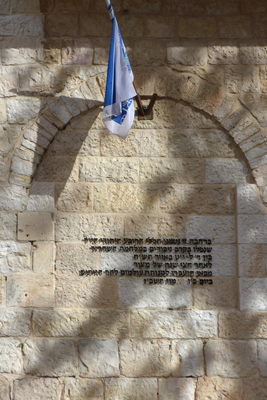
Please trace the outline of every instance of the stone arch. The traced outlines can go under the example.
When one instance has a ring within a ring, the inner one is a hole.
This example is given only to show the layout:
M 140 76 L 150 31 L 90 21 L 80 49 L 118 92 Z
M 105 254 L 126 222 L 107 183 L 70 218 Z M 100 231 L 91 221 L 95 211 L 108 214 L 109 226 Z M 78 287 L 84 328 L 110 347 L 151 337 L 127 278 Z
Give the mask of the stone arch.
M 223 88 L 211 83 L 191 72 L 180 72 L 169 68 L 164 67 L 155 69 L 147 70 L 137 68 L 136 75 L 144 79 L 139 86 L 141 95 L 150 95 L 155 92 L 161 99 L 180 100 L 211 116 L 227 131 L 243 154 L 249 165 L 261 194 L 263 202 L 267 204 L 267 137 L 256 118 L 242 105 L 237 96 L 228 94 Z M 71 120 L 81 114 L 98 108 L 103 105 L 105 74 L 101 72 L 83 82 L 80 86 L 67 95 L 63 94 L 51 100 L 40 112 L 37 118 L 26 126 L 23 132 L 23 136 L 20 140 L 13 155 L 11 165 L 10 183 L 26 186 L 29 186 L 36 170 L 46 150 L 58 131 L 62 130 Z M 27 149 L 33 150 L 34 155 L 29 155 Z

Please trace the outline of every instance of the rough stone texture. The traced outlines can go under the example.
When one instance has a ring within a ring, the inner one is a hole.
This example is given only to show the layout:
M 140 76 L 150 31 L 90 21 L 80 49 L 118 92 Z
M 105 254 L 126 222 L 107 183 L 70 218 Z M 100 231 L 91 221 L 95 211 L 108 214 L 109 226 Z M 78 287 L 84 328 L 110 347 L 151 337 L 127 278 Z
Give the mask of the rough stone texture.
M 143 311 L 133 311 L 131 319 L 131 330 L 133 338 L 160 338 L 181 339 L 208 338 L 216 336 L 217 332 L 217 316 L 215 311 Z
M 235 230 L 235 226 L 234 217 L 228 216 L 221 217 L 205 216 L 189 216 L 187 219 L 186 227 L 187 235 L 186 233 L 187 238 L 203 238 L 203 237 L 211 239 L 215 243 L 235 243 L 236 239 Z
M 113 340 L 108 340 L 88 339 L 79 341 L 79 372 L 82 377 L 111 377 L 119 375 L 119 361 L 118 346 L 117 341 Z
M 243 394 L 242 381 L 241 379 L 227 379 L 219 377 L 203 377 L 198 379 L 197 383 L 196 396 L 196 400 L 221 400 L 222 398 L 240 400 L 244 400 Z M 245 383 L 250 378 L 246 378 Z
M 219 34 L 220 38 L 230 38 L 228 39 L 238 38 L 242 39 L 243 38 L 247 38 L 251 37 L 251 21 L 249 17 L 244 15 L 240 15 L 242 16 L 233 16 L 221 17 L 218 24 L 219 30 Z
M 4 377 L 1 376 L 0 379 L 0 399 L 3 400 L 10 400 L 10 384 L 8 380 Z
M 120 400 L 133 398 L 136 400 L 143 400 L 144 398 L 147 400 L 157 400 L 157 380 L 154 378 L 137 378 L 139 379 L 131 378 L 109 378 L 105 380 L 105 396 L 107 400 Z
M 241 278 L 240 281 L 240 309 L 243 311 L 267 311 L 267 301 L 266 303 L 267 297 L 266 292 L 267 284 L 267 278 Z
M 235 276 L 236 272 L 237 254 L 236 247 L 232 245 L 222 245 L 224 246 L 215 245 L 212 249 L 212 276 Z
M 58 380 L 54 379 L 46 378 L 33 379 L 27 378 L 29 379 L 16 380 L 14 383 L 14 400 L 57 400 L 60 392 L 59 388 L 59 384 Z
M 251 278 L 255 278 L 266 277 L 266 272 L 264 262 L 264 250 L 261 244 L 246 244 L 244 245 L 240 244 L 238 249 L 239 253 L 239 273 L 241 277 Z
M 53 307 L 53 280 L 52 276 L 46 275 L 31 275 L 31 276 L 23 274 L 13 274 L 7 277 L 7 305 L 10 307 Z
M 207 375 L 210 377 L 218 375 L 222 377 L 235 378 L 246 377 L 256 373 L 257 354 L 256 341 L 244 341 L 238 340 L 234 341 L 218 340 L 210 340 L 205 346 L 205 354 L 207 371 Z
M 231 93 L 259 93 L 259 70 L 257 67 L 247 66 L 242 66 L 237 66 L 225 67 L 225 80 L 226 90 Z
M 225 46 L 221 46 L 215 43 L 214 44 L 214 45 L 209 46 L 208 49 L 208 60 L 209 64 L 219 65 L 222 64 L 238 64 L 239 62 L 239 50 L 235 43 L 231 44 L 233 45 Z
M 254 397 L 259 400 L 265 400 L 266 398 L 267 383 L 266 378 L 257 377 L 248 378 L 244 379 L 243 380 L 243 390 L 244 396 L 242 400 L 249 400 L 253 398 Z
M 2 211 L 0 213 L 0 224 L 1 228 L 0 235 L 0 240 L 12 240 L 16 239 L 16 238 L 17 216 L 15 214 Z
M 41 273 L 46 274 L 52 273 L 54 269 L 55 247 L 54 243 L 52 242 L 34 242 L 33 247 L 33 271 L 37 273 Z
M 6 302 L 6 290 L 5 277 L 0 275 L 0 306 L 4 306 Z
M 92 64 L 93 54 L 92 44 L 90 40 L 64 40 L 62 44 L 62 65 L 88 65 Z
M 138 43 L 135 43 L 133 51 L 133 60 L 134 60 L 133 64 L 142 65 L 142 66 L 147 65 L 162 65 L 164 62 L 166 57 L 166 53 L 167 51 L 164 45 L 159 41 L 158 40 L 156 44 L 155 41 L 148 40 L 144 41 L 139 40 Z
M 255 117 L 259 122 L 261 126 L 267 126 L 267 119 L 264 111 L 266 108 L 267 98 L 265 94 L 260 94 L 262 95 L 256 94 L 242 94 L 240 97 L 241 102 L 244 104 Z
M 267 363 L 266 359 L 267 351 L 267 342 L 262 340 L 259 340 L 258 343 L 258 364 L 261 376 L 267 377 Z
M 19 99 L 7 99 L 7 119 L 10 124 L 24 124 L 37 115 L 44 106 L 45 104 L 45 99 L 27 98 L 24 97 Z
M 27 310 L 15 309 L 0 309 L 0 336 L 27 336 L 30 334 L 31 324 L 31 311 Z
M 70 244 L 63 243 L 59 243 L 57 246 L 56 269 L 58 273 L 78 274 L 81 269 L 92 269 L 96 268 L 101 269 L 100 258 L 100 253 L 94 252 L 90 249 L 90 244 L 84 243 L 85 244 L 77 243 L 68 243 Z
M 181 237 L 185 237 L 185 221 L 183 217 L 179 216 L 165 216 L 161 218 L 150 215 L 143 215 L 139 216 L 137 215 L 135 216 L 126 216 L 124 224 L 125 232 L 125 236 L 131 238 L 141 238 L 145 239 L 148 237 L 174 237 L 176 236 Z
M 18 272 L 25 272 L 31 270 L 31 247 L 30 243 L 21 243 L 10 241 L 0 241 L 0 273 L 5 274 L 13 273 Z
M 2 373 L 17 374 L 21 374 L 23 368 L 22 355 L 21 350 L 19 346 L 20 340 L 9 338 L 11 339 L 5 338 L 0 338 L 0 372 Z
M 252 339 L 267 338 L 267 314 L 260 312 L 247 312 L 232 311 L 228 312 L 219 312 L 219 337 L 227 339 Z
M 22 211 L 25 209 L 27 198 L 25 187 L 22 187 L 14 185 L 6 185 L 0 187 L 0 210 L 3 211 Z
M 122 340 L 119 345 L 121 368 L 121 373 L 128 377 L 165 376 L 170 374 L 171 366 L 171 353 L 169 348 L 170 342 L 166 340 L 148 340 L 144 341 L 134 340 Z
M 62 400 L 103 400 L 103 384 L 100 379 L 86 379 L 64 378 L 64 384 L 63 395 Z
M 206 17 L 200 18 L 179 18 L 178 25 L 178 33 L 179 37 L 184 38 L 196 39 L 201 38 L 214 38 L 217 33 L 217 26 L 216 22 L 214 18 Z
M 186 280 L 180 279 L 176 279 L 176 285 L 170 287 L 169 285 L 163 284 L 163 278 L 162 280 L 162 284 L 154 285 L 144 284 L 140 278 L 132 277 L 119 277 L 118 302 L 121 307 L 134 308 L 189 308 L 191 304 L 191 289 Z
M 234 187 L 215 187 L 199 186 L 189 187 L 185 185 L 174 185 L 166 187 L 160 191 L 160 211 L 171 213 L 190 214 L 233 214 L 235 210 L 235 198 Z
M 200 47 L 196 47 L 193 42 L 188 44 L 188 42 L 184 43 L 171 42 L 167 48 L 167 61 L 169 64 L 196 65 L 207 65 L 207 48 L 204 46 Z
M 33 182 L 32 186 L 31 184 L 31 189 L 27 206 L 27 211 L 42 211 L 53 212 L 54 210 L 54 185 L 50 183 L 45 183 Z
M 1 16 L 0 21 L 0 36 L 42 36 L 42 16 L 37 14 L 29 15 L 18 14 L 16 15 Z
M 267 220 L 265 215 L 239 215 L 238 218 L 238 229 L 239 243 L 267 243 L 267 234 L 266 236 L 267 228 Z
M 67 340 L 28 339 L 24 344 L 23 349 L 23 358 L 25 373 L 38 376 L 72 376 L 77 374 L 77 351 L 74 342 Z
M 85 184 L 65 183 L 67 184 L 57 184 L 55 188 L 55 194 L 56 210 L 64 212 L 92 212 L 92 189 L 91 185 Z
M 47 157 L 43 160 L 38 169 L 36 176 L 36 180 L 40 182 L 65 182 L 67 181 L 72 182 L 76 182 L 78 179 L 78 163 L 74 157 L 66 157 L 58 156 L 56 157 Z
M 243 183 L 250 182 L 251 180 L 247 167 L 244 161 L 235 159 L 231 160 L 225 159 L 211 159 L 206 161 L 206 183 Z
M 25 212 L 18 214 L 18 240 L 39 240 L 41 241 L 46 240 L 54 240 L 54 228 L 53 217 L 51 213 L 43 212 Z
M 159 400 L 163 400 L 167 398 L 170 400 L 195 400 L 195 394 L 196 380 L 191 378 L 168 378 L 166 379 L 159 379 Z
M 256 214 L 261 212 L 261 205 L 259 196 L 256 189 L 255 185 L 245 185 L 241 184 L 237 186 L 237 210 L 239 213 L 248 214 Z
M 203 342 L 200 340 L 189 340 L 187 341 L 174 341 L 172 344 L 172 359 L 171 363 L 172 373 L 173 376 L 200 376 L 204 375 L 204 369 L 203 346 Z
M 146 19 L 146 25 L 147 37 L 164 38 L 172 38 L 175 34 L 175 21 L 174 17 L 170 16 L 167 17 L 163 16 L 151 16 Z

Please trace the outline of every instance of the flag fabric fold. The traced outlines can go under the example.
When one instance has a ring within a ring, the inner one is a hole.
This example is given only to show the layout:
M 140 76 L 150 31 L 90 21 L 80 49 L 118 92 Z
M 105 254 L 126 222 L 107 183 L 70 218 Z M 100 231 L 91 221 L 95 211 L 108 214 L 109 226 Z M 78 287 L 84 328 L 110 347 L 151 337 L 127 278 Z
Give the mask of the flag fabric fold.
M 110 45 L 106 89 L 103 114 L 102 120 L 110 132 L 116 134 L 125 139 L 132 125 L 134 117 L 134 107 L 133 98 L 136 94 L 133 83 L 133 75 L 126 51 L 120 32 L 110 1 L 106 0 L 107 6 L 113 26 Z

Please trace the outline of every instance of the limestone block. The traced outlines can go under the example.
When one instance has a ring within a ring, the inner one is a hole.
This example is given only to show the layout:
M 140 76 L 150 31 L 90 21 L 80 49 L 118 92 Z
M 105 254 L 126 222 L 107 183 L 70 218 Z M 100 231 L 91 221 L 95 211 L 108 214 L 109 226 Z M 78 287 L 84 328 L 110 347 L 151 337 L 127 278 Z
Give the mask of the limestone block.
M 84 237 L 94 237 L 109 238 L 111 237 L 118 238 L 122 237 L 123 229 L 123 221 L 122 217 L 116 216 L 111 216 L 79 215 L 58 214 L 56 217 L 56 237 L 57 241 L 80 241 L 84 239 Z
M 256 373 L 257 369 L 256 362 L 257 364 L 257 348 L 256 341 L 250 340 L 251 341 L 231 340 L 233 341 L 225 340 L 210 340 L 205 346 L 204 350 L 206 359 L 207 375 L 210 377 L 218 375 L 222 377 L 235 378 L 246 377 Z
M 17 219 L 17 215 L 12 213 L 7 213 L 1 210 L 0 215 L 0 226 L 2 227 L 0 233 L 0 240 L 15 240 L 16 238 Z
M 45 212 L 26 212 L 18 214 L 18 240 L 53 240 L 54 238 L 54 226 L 53 217 L 51 213 Z
M 157 380 L 154 378 L 123 378 L 109 378 L 105 379 L 105 396 L 107 400 L 121 400 L 130 398 L 134 396 L 134 400 L 144 400 L 142 399 L 151 400 L 157 400 Z
M 263 260 L 264 256 L 263 252 L 264 252 L 262 245 L 258 244 L 246 244 L 244 245 L 240 244 L 238 249 L 239 253 L 239 273 L 241 277 L 251 278 L 255 278 L 266 277 L 266 273 L 264 264 Z
M 23 373 L 23 366 L 22 355 L 21 350 L 19 346 L 21 340 L 5 338 L 0 338 L 0 373 L 19 374 Z
M 108 25 L 108 15 L 104 14 L 105 15 L 95 14 L 87 14 L 85 13 L 81 15 L 80 24 L 80 35 L 83 36 L 98 36 L 102 37 L 105 36 L 109 36 L 110 32 L 110 28 Z
M 78 39 L 80 40 L 64 40 L 62 44 L 62 48 L 61 52 L 62 56 L 62 65 L 88 65 L 92 64 L 93 54 L 93 50 L 91 42 L 92 41 L 88 39 L 84 40 Z
M 175 20 L 173 16 L 160 16 L 156 15 L 158 16 L 148 16 L 148 18 L 146 18 L 146 32 L 147 37 L 168 38 L 174 37 L 175 35 Z
M 132 126 L 133 129 L 171 129 L 176 127 L 176 117 L 175 112 L 176 106 L 174 102 L 166 101 L 160 101 L 156 102 L 153 110 L 154 114 L 154 119 L 151 121 L 148 120 L 144 121 L 139 121 L 135 119 Z
M 240 107 L 234 111 L 224 119 L 221 122 L 222 126 L 228 131 L 232 130 L 235 126 L 241 122 L 242 125 L 243 120 L 242 120 L 247 114 L 245 110 L 242 108 Z M 243 126 L 240 128 L 245 129 L 248 124 L 245 126 L 241 125 Z M 252 124 L 253 120 L 253 118 L 251 122 Z M 238 133 L 240 133 L 239 130 Z
M 148 340 L 144 341 L 136 340 L 122 340 L 119 346 L 121 366 L 121 373 L 127 377 L 168 376 L 171 370 L 171 352 L 169 347 L 170 343 L 168 340 Z
M 52 273 L 54 270 L 55 247 L 53 242 L 34 242 L 33 247 L 33 271 L 37 273 L 41 273 L 45 274 Z
M 267 285 L 267 278 L 240 278 L 240 309 L 243 311 L 267 311 L 267 301 L 266 303 L 267 297 L 266 291 Z
M 0 156 L 0 182 L 4 182 L 8 180 L 9 170 L 9 166 L 7 164 L 7 160 Z
M 44 154 L 45 150 L 43 147 L 41 147 L 35 143 L 29 140 L 25 139 L 23 139 L 21 145 L 21 150 L 24 152 L 29 150 L 33 152 L 39 157 L 39 156 Z M 28 177 L 24 177 L 24 178 L 28 178 L 29 179 Z M 21 174 L 20 177 L 22 177 Z
M 174 341 L 172 344 L 172 359 L 171 363 L 172 373 L 173 376 L 202 376 L 204 373 L 203 345 L 203 343 L 201 340 L 188 340 L 186 341 Z
M 250 185 L 240 184 L 238 185 L 237 186 L 237 209 L 238 213 L 251 214 L 256 214 L 261 212 L 261 205 L 259 196 L 256 190 L 256 189 L 255 185 Z
M 209 48 L 208 46 L 208 60 L 209 64 L 219 65 L 222 64 L 238 64 L 239 62 L 239 50 L 235 43 L 230 44 L 227 46 L 221 46 L 216 43 L 213 44 L 210 44 Z
M 154 285 L 144 284 L 143 279 L 132 277 L 121 277 L 119 280 L 119 299 L 118 299 L 120 307 L 135 308 L 186 308 L 190 308 L 191 304 L 191 288 L 187 281 L 181 278 L 176 280 L 176 284 L 170 288 L 168 285 L 164 284 Z
M 6 301 L 6 290 L 5 277 L 0 275 L 0 306 L 1 306 L 5 305 Z
M 217 245 L 212 246 L 212 276 L 236 276 L 236 264 L 237 260 L 236 247 L 232 245 L 222 245 L 224 246 Z
M 239 230 L 238 228 L 239 243 L 254 243 L 258 244 L 267 242 L 267 238 L 266 234 L 267 230 L 267 216 L 263 215 L 239 215 L 238 218 L 238 224 Z
M 181 129 L 198 129 L 190 132 L 189 130 L 183 132 L 190 135 L 194 131 L 194 135 L 198 133 L 202 133 L 201 129 L 210 128 L 214 128 L 213 134 L 218 135 L 219 131 L 215 127 L 214 122 L 200 111 L 188 106 L 181 103 L 177 103 L 176 109 L 177 117 L 177 127 Z M 205 131 L 205 135 L 210 135 L 210 131 Z M 176 135 L 180 135 L 182 132 L 175 131 Z M 171 132 L 172 135 L 175 132 Z M 184 143 L 183 146 L 184 148 Z
M 149 158 L 140 160 L 140 183 L 167 183 L 171 182 L 182 183 L 202 183 L 204 179 L 204 166 L 202 160 L 198 160 L 164 159 Z
M 97 38 L 94 42 L 94 60 L 93 58 L 94 64 L 108 65 L 109 49 L 109 42 L 108 38 Z M 140 26 L 138 26 L 138 30 L 139 31 L 135 30 L 135 34 L 138 36 L 142 36 L 142 29 L 140 33 Z M 134 19 L 133 23 L 137 21 L 136 20 L 133 16 L 131 19 L 126 21 L 132 26 L 132 18 Z M 126 20 L 124 16 L 123 22 L 124 24 Z M 128 28 L 128 24 L 125 28 L 126 29 Z M 118 18 L 119 20 L 122 18 Z M 121 24 L 120 22 L 120 26 L 121 28 Z
M 56 209 L 63 212 L 92 212 L 92 186 L 87 184 L 79 184 L 68 183 L 64 184 L 57 184 L 55 188 L 55 195 Z
M 260 92 L 265 93 L 267 92 L 267 85 L 266 80 L 267 74 L 267 70 L 266 66 L 260 66 L 259 71 L 260 87 Z
M 94 308 L 100 308 L 117 307 L 117 278 L 110 276 L 90 276 L 78 277 L 71 275 L 69 276 L 58 276 L 56 280 L 55 297 L 57 307 Z
M 36 164 L 31 163 L 21 159 L 21 158 L 14 156 L 12 159 L 11 170 L 12 172 L 25 176 L 31 177 L 34 173 L 35 172 L 37 167 Z
M 33 15 L 35 14 L 28 15 L 19 14 L 15 15 L 1 16 L 0 19 L 0 35 L 3 36 L 42 36 L 43 32 L 43 17 L 39 14 Z
M 131 327 L 132 337 L 139 339 L 159 338 L 182 339 L 209 338 L 217 335 L 217 318 L 216 311 L 147 311 L 138 310 L 132 312 L 131 319 Z
M 262 312 L 248 312 L 231 311 L 227 312 L 219 312 L 219 337 L 227 339 L 257 339 L 261 338 L 265 339 L 267 336 L 266 321 L 267 323 L 267 314 Z
M 79 341 L 79 372 L 81 377 L 88 377 L 92 378 L 97 377 L 113 377 L 119 375 L 119 358 L 117 340 L 111 340 L 87 339 Z
M 65 376 L 72 376 L 77 374 L 77 351 L 73 341 L 60 339 L 57 340 L 53 339 L 50 340 L 46 339 L 29 339 L 24 343 L 23 350 L 24 371 L 28 374 L 39 376 L 48 376 L 52 377 Z
M 77 181 L 78 177 L 78 161 L 73 157 L 66 157 L 60 156 L 52 157 L 48 156 L 43 159 L 37 171 L 36 180 L 40 182 L 67 182 L 65 181 L 73 182 Z
M 1 124 L 6 122 L 7 121 L 6 108 L 6 104 L 4 99 L 0 99 L 0 122 Z
M 89 311 L 89 317 L 85 323 L 81 327 L 82 335 L 86 337 L 104 339 L 128 338 L 130 336 L 129 325 L 129 315 L 128 311 L 114 310 L 100 310 L 97 309 Z
M 63 382 L 64 386 L 62 397 L 63 395 L 62 400 L 103 400 L 103 384 L 100 379 L 89 379 L 65 378 Z
M 26 94 L 40 94 L 48 96 L 60 92 L 63 88 L 63 83 L 60 79 L 65 79 L 59 72 L 57 67 L 48 65 L 37 65 L 27 66 L 19 68 L 19 94 Z
M 0 376 L 0 396 L 1 400 L 10 400 L 10 385 L 9 380 L 2 376 Z
M 45 105 L 46 100 L 38 98 L 22 97 L 24 98 L 8 99 L 7 102 L 7 116 L 9 124 L 24 124 L 37 115 Z
M 60 11 L 80 11 L 84 12 L 86 11 L 90 11 L 91 7 L 92 7 L 93 1 L 91 0 L 88 1 L 84 0 L 58 0 L 57 5 L 57 9 Z
M 255 28 L 256 28 L 255 33 L 256 38 L 266 38 L 266 33 L 267 35 L 266 28 L 266 15 L 261 12 L 257 16 L 256 14 L 253 20 Z
M 198 187 L 196 186 L 192 187 L 184 185 L 174 185 L 170 186 L 167 186 L 160 191 L 160 210 L 164 212 L 184 214 L 233 214 L 235 210 L 235 198 L 234 187 L 227 187 L 223 186 L 209 187 L 205 186 Z
M 166 379 L 159 379 L 159 400 L 163 400 L 167 398 L 169 400 L 195 400 L 195 394 L 196 380 L 192 378 L 173 378 L 171 377 Z
M 232 159 L 233 160 L 225 159 L 211 159 L 206 161 L 206 183 L 246 183 L 251 181 L 246 163 L 242 160 Z
M 14 96 L 17 91 L 17 82 L 18 84 L 17 70 L 13 70 L 15 69 L 11 67 L 1 67 L 0 70 L 0 97 L 10 97 Z
M 221 123 L 224 119 L 226 117 L 230 114 L 233 109 L 235 105 L 236 101 L 233 97 L 227 96 L 222 100 L 222 101 L 218 108 L 215 110 L 214 115 Z
M 31 269 L 31 247 L 30 243 L 21 243 L 9 241 L 0 241 L 0 273 L 4 274 L 20 272 L 24 272 Z
M 116 135 L 105 134 L 104 132 L 101 132 L 101 155 L 104 156 L 119 157 L 117 156 L 128 157 L 140 157 L 145 156 L 156 157 L 167 156 L 168 152 L 168 136 L 167 132 L 163 131 L 154 131 L 156 130 L 149 131 L 143 130 L 139 131 L 135 131 L 131 130 L 125 141 Z
M 96 252 L 92 252 L 90 244 L 84 243 L 79 243 L 58 243 L 57 248 L 56 267 L 57 273 L 70 274 L 78 274 L 81 269 L 95 269 L 93 268 L 101 269 L 100 258 L 100 253 Z
M 75 37 L 78 35 L 78 15 L 74 13 L 61 13 L 59 14 L 55 13 L 45 14 L 45 35 L 48 37 L 60 37 L 64 36 Z
M 251 139 L 247 140 L 242 143 L 240 143 L 240 147 L 244 152 L 248 151 L 258 145 L 263 143 L 266 144 L 266 137 L 265 133 L 261 133 L 259 130 Z
M 37 12 L 37 14 L 40 10 L 39 1 L 37 0 L 31 0 L 25 4 L 23 0 L 11 0 L 10 3 L 11 9 L 11 13 L 15 14 L 24 13 L 33 13 Z
M 35 212 L 33 211 L 53 212 L 54 210 L 54 184 L 48 183 L 33 182 L 31 186 L 31 188 L 28 202 L 27 207 L 27 211 L 28 211 Z
M 57 400 L 60 392 L 59 387 L 59 382 L 57 379 L 43 378 L 35 379 L 28 378 L 20 380 L 14 380 L 14 400 Z
M 36 122 L 43 128 L 53 136 L 58 132 L 58 129 L 46 119 L 42 116 L 39 116 L 39 117 Z
M 179 37 L 184 38 L 196 39 L 213 38 L 217 36 L 217 25 L 215 19 L 210 17 L 200 17 L 196 18 L 179 18 L 178 23 L 178 33 Z
M 21 336 L 27 336 L 30 334 L 31 326 L 31 310 L 11 309 L 0 309 L 0 336 L 14 336 L 12 337 Z
M 207 284 L 193 286 L 193 303 L 195 308 L 201 310 L 210 309 L 208 310 L 217 309 L 236 309 L 238 306 L 238 293 L 237 279 L 233 277 L 212 277 L 213 284 L 208 286 L 207 288 Z
M 2 65 L 14 65 L 31 64 L 37 61 L 42 61 L 42 44 L 39 39 L 31 37 L 10 37 L 4 39 L 3 43 L 2 54 Z
M 158 41 L 157 42 L 149 40 L 143 41 L 138 39 L 138 42 L 134 44 L 133 55 L 133 65 L 152 65 L 154 66 L 159 65 L 163 65 L 166 57 L 166 47 L 162 42 Z
M 10 0 L 2 0 L 1 7 L 1 14 L 9 14 L 10 8 Z
M 77 102 L 70 97 L 65 96 L 61 96 L 61 99 L 63 103 L 64 103 L 68 110 L 71 114 L 74 118 L 75 117 L 80 114 L 80 109 Z
M 241 65 L 235 67 L 231 66 L 225 68 L 225 80 L 226 90 L 231 93 L 243 93 L 241 92 L 250 93 L 259 93 L 259 69 L 256 67 L 248 66 L 239 66 Z
M 265 143 L 262 144 L 250 150 L 246 153 L 246 158 L 250 161 L 256 162 L 259 160 L 252 160 L 255 158 L 261 157 L 265 155 L 266 154 L 267 146 Z
M 228 399 L 232 398 L 236 400 L 244 400 L 243 396 L 242 381 L 241 379 L 229 379 L 218 377 L 202 377 L 198 379 L 196 393 L 196 400 L 219 400 L 224 397 Z
M 139 167 L 137 159 L 107 158 L 85 158 L 80 161 L 79 176 L 80 182 L 125 182 L 138 183 L 138 177 Z
M 61 62 L 61 54 L 60 47 L 61 44 L 59 40 L 47 39 L 44 44 L 43 53 L 43 60 L 45 63 L 52 64 L 60 64 Z
M 259 122 L 261 126 L 267 126 L 267 119 L 265 111 L 267 103 L 267 95 L 265 94 L 242 94 L 240 97 L 240 101 L 245 105 L 258 121 Z
M 15 185 L 6 185 L 0 187 L 0 210 L 3 211 L 9 211 L 13 212 L 18 211 L 23 211 L 25 208 L 27 200 L 27 197 L 26 188 Z
M 87 323 L 88 325 L 89 313 L 87 310 L 81 310 L 76 308 L 75 311 L 71 310 L 65 310 L 63 309 L 51 311 L 52 310 L 47 311 L 35 310 L 34 309 L 32 322 L 33 330 L 33 334 L 38 337 L 38 336 L 53 337 L 62 337 L 66 336 L 71 337 L 82 336 L 82 327 Z
M 203 46 L 196 47 L 193 42 L 189 43 L 185 42 L 181 43 L 177 42 L 170 42 L 167 47 L 167 62 L 170 64 L 178 64 L 194 66 L 199 65 L 203 66 L 207 64 L 207 47 Z
M 37 164 L 40 163 L 41 159 L 39 155 L 32 151 L 23 147 L 19 148 L 21 149 L 16 149 L 14 153 L 14 156 L 16 156 L 26 161 Z
M 157 200 L 157 189 L 148 186 L 144 187 L 126 183 L 124 184 L 95 185 L 94 194 L 94 211 L 103 213 L 112 212 L 120 212 L 124 213 L 139 212 L 148 212 L 155 211 Z
M 49 108 L 56 117 L 65 125 L 71 120 L 72 116 L 65 105 L 59 100 L 54 100 L 49 104 Z
M 266 378 L 256 377 L 252 377 L 254 378 L 249 378 L 243 379 L 243 391 L 244 395 L 243 400 L 248 400 L 253 398 L 254 397 L 259 400 L 265 400 L 266 396 L 267 386 L 266 382 Z
M 240 57 L 242 64 L 250 64 L 254 65 L 261 64 L 266 64 L 267 62 L 267 48 L 264 44 L 260 45 L 254 44 L 256 45 L 251 45 L 244 43 L 240 45 Z
M 231 39 L 236 38 L 248 38 L 252 37 L 251 34 L 251 20 L 249 16 L 242 15 L 239 15 L 235 16 L 225 16 L 220 17 L 219 24 L 218 22 L 219 36 L 221 38 L 227 38 Z
M 21 127 L 18 125 L 11 125 L 13 126 L 7 125 L 0 125 L 0 143 L 1 147 L 0 152 L 1 155 L 6 155 L 12 150 L 15 143 L 20 135 L 21 131 Z
M 178 217 L 174 216 L 168 217 L 156 217 L 148 215 L 144 215 L 138 216 L 126 216 L 125 221 L 125 237 L 136 238 L 159 237 L 185 237 L 185 221 L 183 217 Z
M 134 268 L 133 253 L 130 253 L 117 252 L 113 253 L 101 253 L 101 263 L 102 269 L 106 270 L 110 270 L 117 269 L 118 271 L 125 270 L 129 270 L 133 268 Z
M 209 238 L 215 243 L 235 243 L 236 239 L 235 235 L 235 222 L 234 217 L 230 216 L 219 217 L 207 216 L 189 216 L 187 219 L 186 229 L 187 231 L 187 238 Z

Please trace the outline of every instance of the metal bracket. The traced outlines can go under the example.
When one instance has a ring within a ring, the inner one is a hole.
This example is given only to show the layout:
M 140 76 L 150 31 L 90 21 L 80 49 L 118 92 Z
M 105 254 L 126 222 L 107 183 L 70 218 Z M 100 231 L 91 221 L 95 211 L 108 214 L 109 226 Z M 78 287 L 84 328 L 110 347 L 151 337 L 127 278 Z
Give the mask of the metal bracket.
M 153 109 L 155 102 L 157 99 L 157 95 L 158 94 L 154 93 L 151 98 L 150 102 L 148 106 L 143 106 L 141 99 L 139 95 L 136 96 L 137 105 L 138 105 L 137 113 L 138 117 L 138 120 L 152 120 L 153 118 Z

